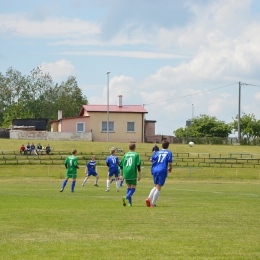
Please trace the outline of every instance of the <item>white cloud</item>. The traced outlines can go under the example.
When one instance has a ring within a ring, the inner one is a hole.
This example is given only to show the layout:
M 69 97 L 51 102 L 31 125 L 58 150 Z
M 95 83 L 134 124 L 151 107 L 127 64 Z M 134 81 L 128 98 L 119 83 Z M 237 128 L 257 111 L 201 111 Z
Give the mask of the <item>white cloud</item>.
M 63 59 L 52 63 L 50 62 L 43 62 L 40 66 L 43 72 L 48 73 L 51 75 L 54 81 L 60 81 L 65 80 L 70 76 L 71 76 L 75 73 L 75 69 L 72 63 L 71 62 L 66 60 L 67 59 Z
M 136 85 L 133 78 L 127 76 L 121 75 L 122 76 L 118 76 L 112 77 L 109 81 L 109 104 L 113 105 L 117 105 L 118 103 L 118 96 L 121 95 L 123 96 L 123 105 L 128 105 L 135 104 L 140 105 L 141 103 L 140 95 L 138 91 L 135 86 L 137 86 Z M 107 104 L 107 87 L 106 85 L 103 89 L 101 97 L 90 97 L 89 102 L 89 104 Z
M 64 18 L 62 19 L 54 17 L 49 17 L 42 20 L 29 20 L 25 15 L 17 14 L 0 14 L 0 33 L 18 37 L 35 38 L 50 38 L 54 39 L 61 38 L 78 38 L 92 36 L 100 33 L 99 27 L 96 23 L 84 21 L 79 19 L 68 19 Z
M 195 116 L 202 114 L 207 114 L 229 122 L 237 113 L 237 86 L 223 88 L 239 81 L 259 85 L 260 53 L 260 22 L 258 18 L 250 13 L 251 3 L 257 0 L 252 0 L 168 1 L 163 8 L 155 4 L 151 8 L 151 12 L 147 12 L 147 7 L 151 7 L 150 3 L 143 3 L 135 6 L 131 3 L 118 1 L 108 4 L 98 0 L 92 7 L 86 1 L 76 0 L 70 2 L 72 6 L 81 8 L 80 13 L 75 11 L 63 14 L 64 8 L 54 10 L 49 17 L 46 10 L 39 19 L 28 14 L 0 14 L 0 35 L 22 38 L 35 45 L 41 40 L 43 54 L 56 55 L 52 60 L 56 60 L 57 56 L 66 58 L 52 63 L 45 62 L 40 66 L 55 78 L 64 80 L 70 75 L 74 74 L 77 67 L 77 74 L 84 66 L 88 66 L 88 72 L 91 76 L 82 73 L 80 80 L 85 86 L 90 104 L 107 104 L 107 86 L 102 85 L 103 80 L 93 80 L 96 70 L 106 71 L 104 67 L 111 64 L 114 76 L 120 70 L 119 74 L 110 79 L 110 104 L 118 104 L 118 95 L 123 95 L 123 104 L 152 104 L 144 106 L 149 112 L 147 118 L 157 120 L 158 125 L 162 125 L 174 129 L 185 125 L 185 121 L 191 117 L 192 103 L 195 107 Z M 249 95 L 248 90 L 243 92 L 242 112 L 259 111 L 260 93 Z M 176 17 L 180 9 L 185 16 L 183 24 Z M 128 62 L 130 58 L 140 59 L 140 64 L 145 67 L 140 67 L 138 62 Z M 173 2 L 180 3 L 177 11 Z M 158 12 L 158 10 L 167 11 L 167 16 L 160 16 L 166 12 Z M 214 92 L 209 89 L 224 87 Z M 67 59 L 73 55 L 73 64 Z M 89 15 L 81 16 L 84 10 Z M 53 17 L 54 13 L 63 18 Z M 175 15 L 171 15 L 174 7 Z M 72 18 L 76 13 L 78 18 Z M 155 18 L 154 13 L 159 13 Z
M 257 102 L 260 102 L 260 92 L 256 92 L 258 93 L 255 93 L 254 98 Z
M 152 59 L 182 59 L 192 58 L 188 55 L 175 54 L 169 53 L 156 52 L 136 51 L 83 51 L 85 52 L 79 51 L 72 51 L 68 52 L 60 52 L 56 54 L 64 55 L 85 56 L 105 56 L 122 57 L 131 58 Z

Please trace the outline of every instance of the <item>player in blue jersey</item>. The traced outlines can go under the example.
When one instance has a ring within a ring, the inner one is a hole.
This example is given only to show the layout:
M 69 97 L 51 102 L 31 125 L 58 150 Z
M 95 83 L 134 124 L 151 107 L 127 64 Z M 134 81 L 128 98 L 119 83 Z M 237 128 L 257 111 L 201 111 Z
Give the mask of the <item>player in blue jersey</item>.
M 115 156 L 115 149 L 112 148 L 110 151 L 110 157 L 109 155 L 106 159 L 106 163 L 109 168 L 107 180 L 107 187 L 106 192 L 109 192 L 110 188 L 111 178 L 114 174 L 115 177 L 116 185 L 116 191 L 119 192 L 119 177 L 118 179 L 119 171 L 118 167 L 119 165 L 119 160 L 117 156 Z
M 124 182 L 124 178 L 122 177 L 123 176 L 119 177 L 119 186 L 122 187 Z M 110 180 L 110 184 L 117 179 L 115 178 L 111 178 Z M 119 170 L 119 174 L 120 172 L 120 167 L 118 168 Z
M 99 187 L 98 185 L 98 181 L 99 177 L 97 172 L 96 171 L 96 164 L 95 157 L 94 154 L 91 158 L 91 160 L 86 166 L 85 170 L 85 174 L 87 174 L 87 175 L 82 184 L 82 188 L 88 180 L 91 175 L 97 178 L 95 180 L 94 186 Z
M 147 207 L 154 207 L 160 194 L 161 188 L 164 184 L 168 175 L 168 173 L 172 171 L 172 152 L 168 150 L 169 144 L 169 140 L 168 142 L 165 138 L 162 143 L 162 150 L 159 151 L 154 153 L 150 160 L 152 162 L 152 166 L 151 170 L 154 180 L 154 186 L 146 200 L 146 203 Z

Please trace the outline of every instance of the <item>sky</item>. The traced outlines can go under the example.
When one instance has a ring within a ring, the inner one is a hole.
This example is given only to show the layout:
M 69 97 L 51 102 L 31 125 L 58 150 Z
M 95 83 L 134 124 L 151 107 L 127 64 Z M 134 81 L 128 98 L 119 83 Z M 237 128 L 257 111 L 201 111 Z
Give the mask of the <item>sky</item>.
M 239 113 L 239 82 L 241 82 L 241 114 L 255 114 L 256 120 L 260 118 L 260 0 L 254 0 L 130 0 L 15 0 L 0 0 L 0 71 L 3 75 L 11 67 L 28 76 L 32 70 L 39 66 L 45 72 L 51 75 L 55 83 L 60 83 L 70 76 L 75 76 L 79 86 L 90 104 L 107 104 L 107 90 L 109 86 L 109 104 L 118 105 L 118 95 L 123 95 L 123 105 L 142 105 L 148 112 L 146 119 L 156 121 L 155 134 L 172 135 L 174 130 L 186 126 L 186 121 L 204 114 L 230 124 Z

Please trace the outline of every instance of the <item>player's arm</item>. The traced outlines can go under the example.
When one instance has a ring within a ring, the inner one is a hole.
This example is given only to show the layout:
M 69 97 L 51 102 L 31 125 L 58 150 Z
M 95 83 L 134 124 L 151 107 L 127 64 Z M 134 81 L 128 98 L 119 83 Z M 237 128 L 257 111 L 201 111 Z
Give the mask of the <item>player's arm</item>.
M 141 166 L 139 165 L 137 165 L 138 175 L 138 181 L 142 180 L 141 179 Z
M 118 164 L 118 165 L 120 168 L 120 172 L 119 173 L 121 181 L 123 178 L 123 167 L 121 163 Z
M 66 170 L 68 166 L 67 161 L 66 159 L 64 163 Z
M 109 163 L 110 161 L 108 156 L 106 159 L 106 163 L 107 167 L 109 167 Z
M 168 166 L 168 172 L 169 174 L 172 170 L 172 163 L 169 163 Z
M 74 162 L 74 167 L 78 169 L 79 169 L 78 162 L 77 158 Z

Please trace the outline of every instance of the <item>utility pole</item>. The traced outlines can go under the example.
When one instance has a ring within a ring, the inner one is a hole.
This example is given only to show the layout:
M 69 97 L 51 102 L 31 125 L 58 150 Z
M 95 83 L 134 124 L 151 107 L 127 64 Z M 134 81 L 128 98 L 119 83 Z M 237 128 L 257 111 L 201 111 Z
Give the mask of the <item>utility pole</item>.
M 238 107 L 238 142 L 240 145 L 241 137 L 241 125 L 240 118 L 241 108 L 240 110 L 241 106 L 241 83 L 239 80 L 239 92 Z

